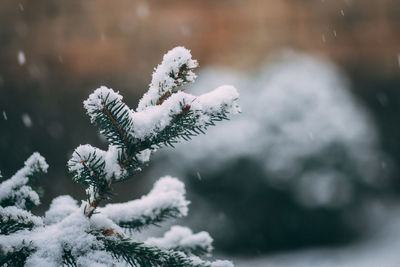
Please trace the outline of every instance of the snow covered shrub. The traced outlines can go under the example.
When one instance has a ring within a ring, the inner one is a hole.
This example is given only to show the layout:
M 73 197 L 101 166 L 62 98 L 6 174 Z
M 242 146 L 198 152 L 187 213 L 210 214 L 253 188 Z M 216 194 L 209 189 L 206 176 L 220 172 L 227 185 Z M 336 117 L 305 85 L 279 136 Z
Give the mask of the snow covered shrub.
M 73 174 L 73 180 L 86 186 L 87 199 L 80 204 L 69 196 L 56 197 L 44 217 L 35 216 L 28 210 L 34 205 L 39 205 L 39 196 L 29 185 L 33 177 L 46 171 L 48 167 L 44 159 L 36 152 L 25 163 L 25 167 L 19 171 L 11 178 L 0 184 L 0 222 L 0 264 L 8 266 L 127 266 L 233 266 L 229 261 L 220 261 L 210 262 L 201 259 L 197 256 L 209 255 L 212 249 L 212 239 L 207 232 L 193 233 L 189 228 L 174 226 L 162 238 L 150 238 L 142 242 L 135 239 L 135 233 L 151 225 L 157 225 L 169 218 L 187 216 L 189 202 L 185 198 L 185 186 L 178 179 L 168 176 L 159 179 L 149 194 L 139 199 L 117 204 L 109 204 L 100 208 L 101 203 L 110 198 L 112 185 L 127 180 L 141 170 L 141 166 L 148 161 L 152 152 L 161 147 L 171 146 L 182 139 L 186 140 L 203 132 L 217 121 L 226 120 L 228 115 L 238 113 L 240 108 L 237 103 L 238 93 L 233 86 L 222 86 L 209 93 L 197 97 L 183 92 L 182 86 L 193 81 L 195 77 L 193 69 L 197 67 L 197 62 L 191 58 L 190 52 L 182 47 L 176 47 L 165 55 L 162 62 L 155 70 L 149 90 L 140 101 L 136 111 L 130 109 L 122 100 L 122 96 L 113 90 L 102 86 L 94 91 L 83 104 L 93 124 L 98 127 L 110 144 L 107 151 L 88 145 L 82 145 L 76 148 L 68 164 L 69 171 Z
M 205 71 L 192 89 L 198 93 L 221 81 L 233 83 L 241 89 L 241 105 L 244 112 L 223 127 L 211 129 L 205 138 L 198 136 L 191 143 L 179 145 L 175 151 L 167 151 L 162 155 L 172 160 L 161 160 L 181 177 L 187 177 L 197 203 L 203 202 L 204 207 L 196 207 L 196 214 L 191 215 L 194 224 L 201 223 L 213 234 L 219 247 L 227 250 L 254 251 L 286 248 L 317 244 L 330 244 L 350 239 L 353 231 L 346 219 L 353 207 L 370 192 L 374 193 L 385 183 L 385 170 L 389 165 L 380 151 L 376 131 L 365 111 L 353 98 L 343 77 L 332 64 L 305 55 L 287 54 L 261 68 L 257 73 L 248 75 L 224 69 L 210 69 Z M 200 211 L 213 212 L 217 220 L 212 221 L 201 220 L 204 216 Z

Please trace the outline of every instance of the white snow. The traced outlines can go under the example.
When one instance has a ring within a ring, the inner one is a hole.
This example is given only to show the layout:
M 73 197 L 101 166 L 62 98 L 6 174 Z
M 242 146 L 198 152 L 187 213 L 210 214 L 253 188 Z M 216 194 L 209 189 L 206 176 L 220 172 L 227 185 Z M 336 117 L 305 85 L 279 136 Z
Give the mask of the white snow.
M 25 266 L 60 266 L 64 249 L 69 250 L 76 259 L 77 263 L 83 266 L 125 266 L 124 263 L 113 258 L 110 253 L 104 251 L 104 245 L 90 232 L 96 230 L 104 232 L 111 229 L 113 233 L 123 236 L 123 230 L 115 223 L 122 220 L 136 219 L 142 216 L 151 216 L 156 213 L 158 209 L 173 207 L 178 208 L 182 216 L 187 214 L 187 206 L 189 202 L 184 199 L 185 190 L 183 183 L 174 178 L 164 177 L 155 183 L 153 190 L 146 196 L 138 200 L 120 204 L 112 204 L 97 210 L 101 213 L 96 213 L 89 219 L 84 214 L 85 201 L 79 208 L 75 200 L 68 196 L 61 196 L 54 199 L 44 218 L 45 226 L 43 224 L 41 218 L 34 216 L 29 212 L 20 210 L 15 207 L 0 208 L 0 215 L 5 214 L 12 216 L 23 216 L 25 220 L 32 220 L 36 225 L 31 231 L 23 230 L 7 235 L 0 235 L 0 248 L 3 253 L 11 252 L 27 246 L 35 251 L 27 259 Z M 200 247 L 210 252 L 212 239 L 207 232 L 193 234 L 191 230 L 184 227 L 175 226 L 162 238 L 148 239 L 147 245 L 157 246 L 166 250 L 177 248 L 196 248 Z M 192 256 L 191 261 L 212 266 L 233 266 L 229 261 L 204 262 L 199 258 Z
M 210 115 L 219 113 L 223 111 L 227 112 L 229 114 L 235 114 L 241 111 L 237 102 L 238 98 L 238 94 L 235 88 L 231 86 L 222 86 L 208 93 L 198 97 L 182 92 L 176 93 L 166 100 L 162 105 L 150 106 L 141 111 L 132 114 L 132 119 L 133 121 L 131 135 L 135 138 L 143 140 L 150 137 L 154 136 L 166 127 L 171 124 L 171 122 L 177 115 L 181 113 L 186 104 L 190 104 L 190 109 L 199 117 L 196 124 L 201 127 L 204 127 L 211 119 Z
M 171 122 L 175 116 L 181 113 L 184 106 L 182 108 L 182 103 L 190 103 L 194 98 L 194 96 L 180 92 L 178 92 L 166 100 L 162 105 L 152 106 L 147 107 L 141 111 L 133 113 L 132 118 L 133 122 L 132 127 L 130 134 L 133 137 L 142 140 L 154 136 L 166 127 L 171 124 Z
M 236 88 L 230 85 L 225 85 L 219 87 L 212 91 L 208 93 L 203 94 L 196 98 L 191 104 L 193 110 L 198 110 L 203 113 L 210 114 L 216 114 L 225 111 L 230 114 L 236 114 L 241 112 L 240 108 L 237 101 L 239 98 L 239 94 L 236 89 Z
M 189 202 L 185 198 L 185 189 L 184 184 L 177 179 L 167 176 L 166 177 L 160 178 L 154 185 L 150 193 L 137 200 L 133 200 L 128 202 L 116 204 L 109 204 L 104 207 L 97 210 L 101 213 L 105 215 L 116 223 L 127 222 L 135 220 L 145 220 L 145 217 L 153 218 L 163 210 L 166 209 L 176 208 L 179 212 L 179 217 L 186 216 L 188 212 L 188 207 Z
M 211 263 L 211 267 L 232 267 L 234 266 L 232 262 L 231 261 L 223 260 L 217 260 Z
M 147 149 L 145 150 L 144 150 L 138 153 L 137 154 L 136 156 L 140 163 L 143 163 L 141 164 L 148 162 L 150 159 L 151 154 L 152 150 L 148 149 Z
M 213 262 L 208 261 L 204 261 L 198 257 L 196 256 L 192 256 L 191 258 L 192 262 L 195 266 L 197 265 L 201 266 L 202 265 L 207 265 L 211 267 L 231 267 L 235 266 L 232 264 L 232 262 L 225 260 L 217 260 Z
M 52 200 L 49 210 L 45 212 L 44 222 L 48 225 L 60 222 L 63 219 L 79 209 L 79 206 L 77 205 L 77 201 L 68 195 L 63 195 L 57 197 Z
M 59 266 L 62 261 L 62 257 L 63 249 L 69 249 L 74 256 L 80 261 L 93 264 L 97 261 L 104 264 L 119 263 L 112 259 L 108 252 L 102 251 L 103 245 L 94 235 L 90 234 L 90 230 L 105 230 L 111 227 L 118 232 L 119 227 L 106 218 L 96 214 L 90 221 L 83 213 L 83 206 L 80 207 L 60 221 L 44 227 L 37 227 L 30 231 L 23 230 L 6 236 L 0 236 L 0 247 L 3 252 L 7 252 L 12 251 L 28 244 L 33 248 L 37 248 L 28 259 L 25 266 Z M 58 200 L 59 204 L 72 201 L 70 199 L 63 198 Z M 93 255 L 97 255 L 97 259 L 93 259 Z
M 128 116 L 132 122 L 128 127 L 126 135 L 136 139 L 143 140 L 155 136 L 166 127 L 170 125 L 172 120 L 185 108 L 187 104 L 192 105 L 190 109 L 200 116 L 196 124 L 202 127 L 211 120 L 210 115 L 219 113 L 224 111 L 229 114 L 235 114 L 241 111 L 237 101 L 239 95 L 233 86 L 224 85 L 206 94 L 197 97 L 193 95 L 182 92 L 178 92 L 174 94 L 166 100 L 160 105 L 144 107 L 141 111 L 135 112 L 125 106 Z M 107 102 L 114 101 L 121 101 L 122 97 L 113 90 L 105 87 L 101 87 L 91 94 L 88 99 L 84 101 L 84 105 L 93 122 L 98 115 L 97 112 L 103 110 L 103 101 L 108 96 Z
M 42 226 L 43 222 L 41 218 L 33 215 L 30 211 L 28 211 L 18 208 L 14 206 L 4 207 L 0 207 L 0 217 L 9 218 L 13 220 L 18 221 L 22 223 L 26 223 L 31 222 L 33 223 L 35 227 L 38 226 Z M 5 219 L 2 220 L 5 221 Z
M 84 145 L 81 145 L 77 147 L 73 153 L 71 158 L 68 162 L 68 167 L 70 172 L 76 172 L 77 176 L 81 176 L 87 165 L 87 161 L 95 156 L 104 159 L 105 157 L 106 152 L 102 150 L 92 146 L 88 144 Z
M 123 176 L 127 170 L 121 169 L 118 158 L 120 151 L 117 147 L 110 145 L 107 151 L 102 150 L 87 144 L 85 145 L 81 145 L 76 148 L 71 158 L 68 162 L 68 167 L 70 172 L 75 172 L 77 176 L 81 176 L 86 167 L 90 168 L 88 160 L 91 159 L 95 154 L 97 158 L 101 159 L 100 162 L 104 162 L 104 168 L 100 171 L 104 171 L 104 178 L 108 180 L 113 179 L 117 179 Z M 102 179 L 103 177 L 97 177 Z
M 170 230 L 164 234 L 164 236 L 160 238 L 155 238 L 153 237 L 146 240 L 145 243 L 152 246 L 156 246 L 160 248 L 167 249 L 181 248 L 182 249 L 196 249 L 198 246 L 208 252 L 212 252 L 212 243 L 213 239 L 211 237 L 208 233 L 204 231 L 194 234 L 193 234 L 192 230 L 186 227 L 178 226 L 172 226 Z
M 5 181 L 0 184 L 0 201 L 10 198 L 15 198 L 15 206 L 21 208 L 25 208 L 26 200 L 30 200 L 32 202 L 36 205 L 40 204 L 39 196 L 31 187 L 26 185 L 29 181 L 29 176 L 35 172 L 39 170 L 45 173 L 47 172 L 48 166 L 45 160 L 39 153 L 35 152 L 26 160 L 24 164 L 25 166 L 9 179 Z
M 87 204 L 99 196 L 99 189 L 91 184 L 85 189 L 89 199 L 83 202 L 78 207 L 77 201 L 69 196 L 60 196 L 54 199 L 44 217 L 33 216 L 30 212 L 19 209 L 24 208 L 27 198 L 35 204 L 40 202 L 37 193 L 28 186 L 29 178 L 34 172 L 47 172 L 48 165 L 38 153 L 34 153 L 25 163 L 25 167 L 18 171 L 14 176 L 0 184 L 0 201 L 10 198 L 16 198 L 15 207 L 0 207 L 0 215 L 3 219 L 12 218 L 22 221 L 32 221 L 35 225 L 32 230 L 21 230 L 9 235 L 0 235 L 0 248 L 2 255 L 28 246 L 32 251 L 24 266 L 62 266 L 64 252 L 68 251 L 75 259 L 78 266 L 126 266 L 104 250 L 104 245 L 93 233 L 97 231 L 110 238 L 123 237 L 124 233 L 119 223 L 140 220 L 147 224 L 149 219 L 163 217 L 164 212 L 170 210 L 174 217 L 187 216 L 189 202 L 185 198 L 186 191 L 183 183 L 169 175 L 159 179 L 148 194 L 139 199 L 117 204 L 109 204 L 102 208 L 98 208 L 89 219 L 87 209 L 95 209 Z M 198 97 L 178 91 L 178 87 L 193 80 L 196 76 L 192 71 L 197 65 L 197 61 L 191 59 L 190 51 L 182 47 L 176 47 L 167 53 L 153 74 L 153 78 L 148 93 L 141 99 L 137 113 L 125 106 L 119 112 L 123 112 L 129 122 L 127 136 L 140 140 L 153 137 L 171 124 L 176 117 L 189 109 L 194 113 L 197 127 L 205 127 L 212 119 L 212 115 L 233 114 L 240 112 L 237 100 L 239 95 L 233 86 L 222 86 L 211 92 Z M 121 169 L 118 159 L 123 150 L 111 144 L 106 152 L 90 145 L 79 145 L 68 162 L 68 170 L 80 177 L 87 169 L 94 174 L 90 164 L 95 155 L 99 179 L 118 179 L 124 176 L 126 171 Z M 167 252 L 171 249 L 202 249 L 210 253 L 212 249 L 212 239 L 207 232 L 194 233 L 187 227 L 173 226 L 162 238 L 147 239 L 147 243 L 162 248 Z M 122 96 L 113 90 L 103 86 L 94 91 L 83 104 L 93 122 L 106 112 L 114 112 L 103 108 L 112 102 L 122 105 Z M 215 267 L 232 267 L 232 263 L 228 261 L 209 262 L 190 255 L 191 261 Z M 147 163 L 154 148 L 140 151 L 135 155 L 139 162 Z M 21 116 L 26 127 L 32 127 L 32 122 L 27 113 Z M 171 96 L 158 105 L 153 105 L 168 91 Z M 24 55 L 20 53 L 18 57 L 20 64 L 26 63 Z M 177 254 L 187 256 L 180 250 Z M 142 10 L 142 15 L 147 12 Z
M 79 257 L 77 261 L 77 266 L 98 267 L 121 266 L 126 266 L 126 265 L 119 262 L 114 258 L 113 259 L 112 255 L 104 251 L 102 251 L 96 250 Z
M 167 92 L 173 93 L 178 87 L 186 83 L 193 82 L 196 76 L 192 71 L 192 69 L 196 68 L 198 65 L 197 61 L 192 59 L 191 56 L 190 51 L 183 47 L 176 47 L 164 55 L 162 63 L 158 65 L 154 72 L 152 76 L 152 80 L 148 91 L 142 98 L 139 103 L 137 110 L 138 111 L 144 110 L 147 106 L 155 105 L 160 98 Z M 178 77 L 179 71 L 183 65 L 186 65 L 189 70 L 186 77 L 186 81 L 185 81 Z
M 91 118 L 92 123 L 97 118 L 98 114 L 97 112 L 103 110 L 103 105 L 115 101 L 122 101 L 123 97 L 117 92 L 104 86 L 99 87 L 101 88 L 96 89 L 93 93 L 89 95 L 88 99 L 83 102 L 84 106 L 84 107 Z M 124 110 L 128 109 L 126 106 Z
M 111 178 L 117 179 L 125 174 L 126 171 L 123 168 L 122 170 L 118 161 L 118 156 L 120 151 L 117 147 L 110 145 L 104 156 L 105 161 L 105 165 L 106 179 L 108 180 L 113 179 Z
M 90 168 L 88 161 L 90 159 L 95 155 L 99 159 L 99 162 L 103 162 L 104 166 L 99 172 L 100 177 L 96 177 L 99 179 L 103 178 L 107 180 L 115 179 L 117 180 L 125 175 L 126 172 L 127 171 L 121 168 L 118 160 L 118 156 L 120 151 L 117 147 L 110 145 L 107 151 L 105 151 L 90 145 L 79 145 L 75 150 L 71 158 L 68 162 L 68 168 L 70 172 L 74 172 L 77 176 L 81 176 L 83 172 L 86 168 Z M 140 155 L 143 160 L 150 156 L 144 152 Z

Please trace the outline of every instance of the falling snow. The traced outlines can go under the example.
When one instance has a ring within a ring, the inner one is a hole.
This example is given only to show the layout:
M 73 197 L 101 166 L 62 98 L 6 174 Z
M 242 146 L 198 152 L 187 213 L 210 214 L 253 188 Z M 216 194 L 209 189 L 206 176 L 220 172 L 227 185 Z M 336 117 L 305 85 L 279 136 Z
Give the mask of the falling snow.
M 17 60 L 18 58 L 18 62 L 20 65 L 24 65 L 26 63 L 26 59 L 25 55 L 23 51 L 19 51 L 18 53 Z
M 24 125 L 28 128 L 32 127 L 33 124 L 31 118 L 28 114 L 25 113 L 21 115 L 23 116 L 21 117 Z
M 148 17 L 149 13 L 149 6 L 145 3 L 141 2 L 143 3 L 139 3 L 136 10 L 137 16 L 141 18 L 145 18 Z
M 400 52 L 398 55 L 398 64 L 400 68 Z

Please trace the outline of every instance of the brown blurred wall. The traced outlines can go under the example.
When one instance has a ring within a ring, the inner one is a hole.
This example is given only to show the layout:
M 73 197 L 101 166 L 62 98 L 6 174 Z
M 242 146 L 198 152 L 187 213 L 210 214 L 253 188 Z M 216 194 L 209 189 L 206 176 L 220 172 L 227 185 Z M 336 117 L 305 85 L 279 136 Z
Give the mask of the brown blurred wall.
M 183 1 L 179 0 L 119 1 L 100 0 L 96 1 L 4 1 L 0 4 L 1 38 L 1 65 L 18 73 L 19 66 L 15 57 L 19 50 L 25 51 L 27 59 L 28 74 L 37 78 L 48 79 L 52 71 L 59 70 L 76 80 L 102 76 L 127 79 L 131 76 L 138 78 L 148 74 L 165 51 L 177 45 L 184 45 L 191 49 L 202 65 L 219 64 L 247 68 L 258 65 L 269 55 L 283 48 L 293 48 L 326 55 L 346 68 L 362 68 L 369 72 L 377 72 L 383 75 L 399 75 L 398 55 L 400 51 L 400 0 L 284 0 L 280 1 L 256 0 L 205 0 Z

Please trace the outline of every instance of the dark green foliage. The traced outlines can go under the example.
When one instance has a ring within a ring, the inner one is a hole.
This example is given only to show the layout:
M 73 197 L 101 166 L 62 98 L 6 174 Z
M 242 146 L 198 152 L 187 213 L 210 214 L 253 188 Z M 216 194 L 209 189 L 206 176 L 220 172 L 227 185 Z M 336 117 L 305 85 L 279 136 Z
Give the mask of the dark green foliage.
M 13 233 L 20 230 L 27 229 L 31 229 L 35 226 L 34 222 L 30 220 L 26 222 L 24 217 L 20 216 L 19 215 L 17 220 L 14 219 L 9 216 L 5 216 L 1 214 L 0 215 L 0 234 L 5 235 Z
M 192 255 L 199 256 L 206 255 L 210 253 L 210 251 L 206 248 L 200 246 L 190 247 L 182 247 L 178 246 L 171 249 L 178 251 L 181 251 L 188 255 Z
M 118 156 L 118 160 L 123 168 L 126 172 L 122 173 L 121 177 L 118 177 L 117 182 L 123 181 L 131 177 L 141 171 L 141 166 L 144 164 L 138 160 L 137 155 L 137 149 L 136 149 L 132 146 L 131 145 L 128 149 L 122 148 Z
M 120 227 L 126 228 L 132 231 L 139 231 L 146 227 L 153 225 L 158 226 L 162 222 L 170 218 L 174 218 L 178 217 L 181 213 L 180 212 L 177 208 L 164 208 L 166 209 L 156 210 L 152 212 L 153 216 L 145 216 L 140 219 L 131 221 L 121 222 L 119 224 Z
M 103 151 L 88 145 L 78 147 L 75 151 L 72 158 L 68 163 L 69 170 L 74 176 L 74 181 L 87 185 L 87 202 L 84 209 L 84 214 L 90 219 L 92 215 L 96 213 L 101 201 L 110 197 L 112 184 L 126 180 L 138 172 L 143 164 L 148 160 L 147 156 L 150 151 L 164 146 L 171 146 L 181 140 L 189 140 L 193 136 L 201 134 L 216 121 L 226 120 L 230 106 L 218 113 L 210 110 L 210 115 L 201 110 L 193 110 L 190 104 L 181 102 L 177 111 L 175 102 L 172 108 L 167 104 L 165 109 L 156 110 L 164 113 L 159 115 L 169 116 L 169 125 L 165 127 L 165 121 L 161 120 L 151 125 L 152 129 L 143 133 L 140 129 L 136 129 L 134 113 L 122 100 L 120 95 L 111 89 L 100 87 L 83 103 L 91 120 L 110 143 L 109 150 Z M 209 263 L 196 258 L 196 264 L 188 255 L 203 255 L 211 251 L 211 246 L 206 248 L 198 247 L 189 248 L 177 247 L 171 250 L 162 249 L 146 245 L 128 238 L 110 228 L 111 229 L 95 230 L 89 232 L 104 244 L 104 249 L 119 261 L 124 262 L 131 266 L 183 266 L 209 266 Z M 164 101 L 174 93 L 178 92 L 181 86 L 186 83 L 191 82 L 195 75 L 190 71 L 197 66 L 197 61 L 191 60 L 186 64 L 182 64 L 177 72 L 173 71 L 167 75 L 174 79 L 174 84 L 169 83 L 165 84 L 160 80 L 155 79 L 157 84 L 153 85 L 154 76 L 150 90 L 158 90 L 157 100 L 153 99 L 147 104 L 163 105 Z M 182 212 L 175 207 L 161 209 L 155 208 L 150 215 L 143 215 L 139 218 L 131 221 L 116 222 L 123 228 L 127 228 L 131 232 L 140 230 L 147 226 L 156 225 L 169 218 L 174 218 L 182 216 Z M 63 264 L 70 266 L 76 266 L 76 256 L 68 249 L 64 249 Z M 140 108 L 137 118 L 148 115 L 146 109 Z M 189 62 L 192 67 L 188 67 Z M 138 125 L 143 122 L 138 121 Z M 134 131 L 138 131 L 137 136 Z
M 29 165 L 30 170 L 26 176 L 29 180 L 29 184 L 30 184 L 42 175 L 46 173 L 47 171 L 47 169 L 43 169 L 41 164 L 39 162 L 35 162 L 35 163 L 30 166 Z
M 17 197 L 14 195 L 0 201 L 0 205 L 1 207 L 5 207 L 14 206 L 17 200 Z M 29 210 L 30 210 L 37 205 L 28 198 L 25 199 L 25 204 L 24 209 Z
M 70 267 L 75 267 L 77 266 L 75 258 L 72 254 L 70 249 L 68 249 L 64 248 L 63 253 L 63 265 Z
M 20 267 L 24 266 L 26 260 L 29 256 L 29 255 L 35 250 L 28 246 L 25 246 L 12 252 L 4 254 L 0 249 L 0 266 L 11 267 Z
M 0 190 L 2 190 L 2 199 L 0 199 L 0 206 L 3 207 L 13 206 L 17 206 L 24 209 L 29 210 L 38 204 L 34 202 L 36 197 L 40 196 L 42 192 L 41 188 L 33 186 L 31 183 L 43 174 L 47 172 L 47 164 L 44 159 L 39 153 L 35 152 L 28 159 L 25 163 L 25 166 L 22 168 L 10 178 L 3 181 L 0 185 Z
M 183 254 L 176 251 L 166 251 L 153 247 L 147 246 L 142 243 L 138 242 L 134 242 L 127 239 L 115 236 L 111 238 L 99 236 L 98 238 L 103 241 L 106 250 L 110 252 L 116 259 L 123 260 L 131 266 L 150 267 L 165 267 L 169 266 L 172 267 L 201 266 L 208 266 L 206 265 L 194 265 L 192 261 L 187 257 Z
M 74 152 L 78 154 L 80 163 L 76 161 L 79 159 L 72 158 L 70 162 L 75 164 L 82 163 L 84 169 L 79 172 L 76 171 L 72 172 L 74 181 L 86 185 L 97 185 L 100 181 L 104 181 L 105 175 L 106 175 L 104 170 L 105 164 L 104 157 L 97 155 L 95 150 L 86 157 L 81 156 L 77 151 Z
M 176 86 L 172 88 L 173 89 L 171 90 L 176 92 L 179 88 L 181 86 L 184 84 L 188 83 L 187 77 L 189 73 L 187 73 L 195 68 L 190 68 L 185 64 L 183 64 L 180 68 L 178 73 L 170 72 L 169 76 L 175 79 L 175 84 Z M 179 82 L 179 80 L 181 80 L 184 82 Z
M 155 146 L 160 148 L 166 146 L 174 147 L 174 144 L 179 142 L 182 139 L 186 141 L 190 140 L 194 136 L 205 134 L 205 130 L 210 126 L 214 126 L 216 121 L 228 120 L 227 114 L 224 112 L 217 114 L 208 114 L 211 118 L 210 122 L 201 127 L 198 126 L 199 117 L 200 115 L 190 110 L 189 112 L 190 106 L 181 105 L 183 112 L 177 115 L 170 125 L 158 133 L 153 137 L 146 140 L 140 142 L 137 146 L 145 148 L 151 148 Z
M 99 110 L 95 109 L 94 113 L 89 113 L 92 119 L 94 124 L 100 129 L 100 131 L 111 144 L 117 147 L 122 148 L 127 148 L 132 141 L 127 134 L 132 126 L 133 122 L 130 116 L 130 111 L 128 106 L 119 99 L 109 100 L 109 93 L 103 100 L 102 98 L 103 109 Z

